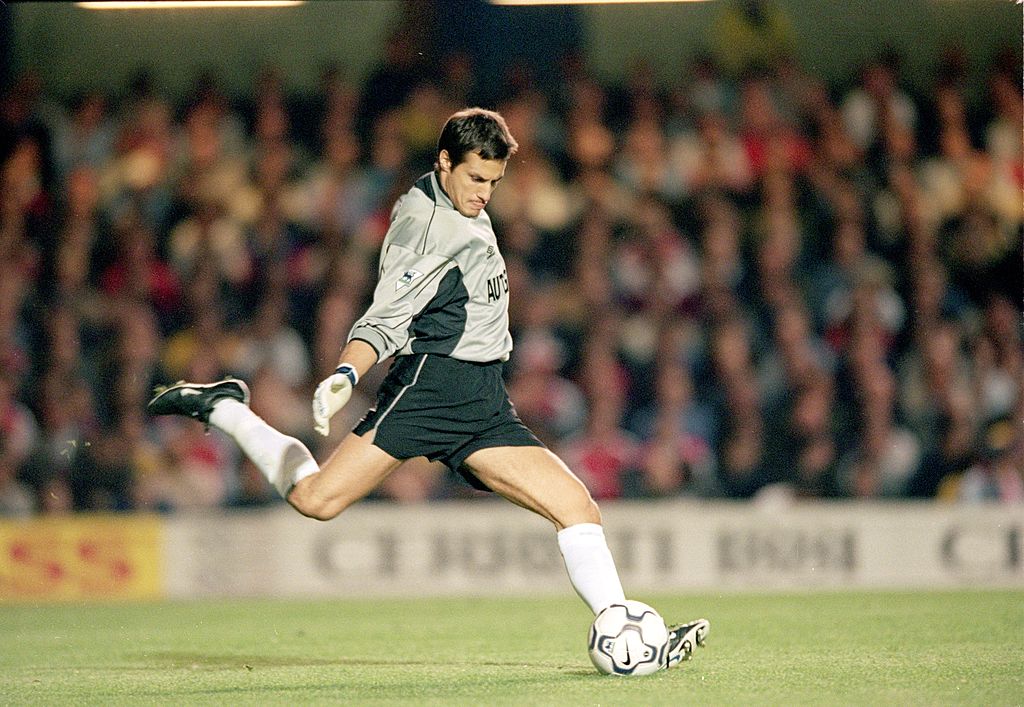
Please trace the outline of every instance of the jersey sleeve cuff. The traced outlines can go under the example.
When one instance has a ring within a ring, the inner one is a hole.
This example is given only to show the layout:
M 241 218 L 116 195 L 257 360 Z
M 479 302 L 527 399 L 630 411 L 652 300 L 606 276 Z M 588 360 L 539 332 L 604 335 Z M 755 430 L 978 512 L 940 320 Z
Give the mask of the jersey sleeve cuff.
M 386 339 L 379 333 L 370 327 L 362 326 L 353 330 L 348 341 L 357 340 L 362 341 L 370 346 L 377 353 L 378 363 L 382 360 L 384 353 L 388 351 L 388 347 Z

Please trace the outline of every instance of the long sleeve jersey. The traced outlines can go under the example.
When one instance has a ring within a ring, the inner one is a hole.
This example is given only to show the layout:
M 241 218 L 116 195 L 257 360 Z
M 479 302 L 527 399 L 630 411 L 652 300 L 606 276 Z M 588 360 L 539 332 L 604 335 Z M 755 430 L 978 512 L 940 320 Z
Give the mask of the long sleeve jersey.
M 483 210 L 473 219 L 459 213 L 441 187 L 435 173 L 427 173 L 396 202 L 380 254 L 378 280 L 370 307 L 352 328 L 348 339 L 362 339 L 376 350 L 379 362 L 393 355 L 435 353 L 466 361 L 483 362 L 506 359 L 513 346 L 508 326 L 508 277 L 489 217 Z

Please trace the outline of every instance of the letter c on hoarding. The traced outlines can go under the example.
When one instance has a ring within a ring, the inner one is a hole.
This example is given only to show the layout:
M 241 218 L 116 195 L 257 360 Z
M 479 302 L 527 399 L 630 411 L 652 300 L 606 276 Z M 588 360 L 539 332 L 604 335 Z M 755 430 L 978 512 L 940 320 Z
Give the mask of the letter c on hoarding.
M 1014 574 L 1022 568 L 1021 547 L 1021 528 L 1016 527 L 976 526 L 951 526 L 943 537 L 941 548 L 942 565 L 951 570 L 972 574 Z

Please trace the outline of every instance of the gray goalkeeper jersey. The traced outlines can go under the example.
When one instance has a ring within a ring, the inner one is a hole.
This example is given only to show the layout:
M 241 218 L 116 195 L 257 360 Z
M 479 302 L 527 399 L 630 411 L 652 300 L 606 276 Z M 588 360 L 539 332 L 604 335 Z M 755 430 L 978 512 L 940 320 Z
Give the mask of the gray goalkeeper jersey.
M 421 177 L 409 192 L 403 195 L 392 210 L 390 227 L 384 239 L 379 260 L 379 275 L 371 306 L 354 325 L 348 338 L 364 340 L 376 350 L 379 362 L 394 354 L 435 353 L 466 361 L 485 362 L 507 359 L 513 343 L 508 328 L 508 282 L 505 264 L 498 248 L 489 217 L 483 210 L 475 219 L 461 215 L 441 188 L 435 172 Z

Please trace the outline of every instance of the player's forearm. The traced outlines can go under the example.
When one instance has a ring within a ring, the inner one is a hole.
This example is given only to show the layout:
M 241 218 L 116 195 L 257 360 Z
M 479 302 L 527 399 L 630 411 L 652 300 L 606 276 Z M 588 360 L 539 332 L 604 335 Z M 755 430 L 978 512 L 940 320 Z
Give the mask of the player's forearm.
M 339 357 L 339 365 L 347 363 L 355 369 L 359 379 L 376 364 L 378 359 L 378 353 L 370 344 L 360 339 L 352 339 L 343 348 Z

